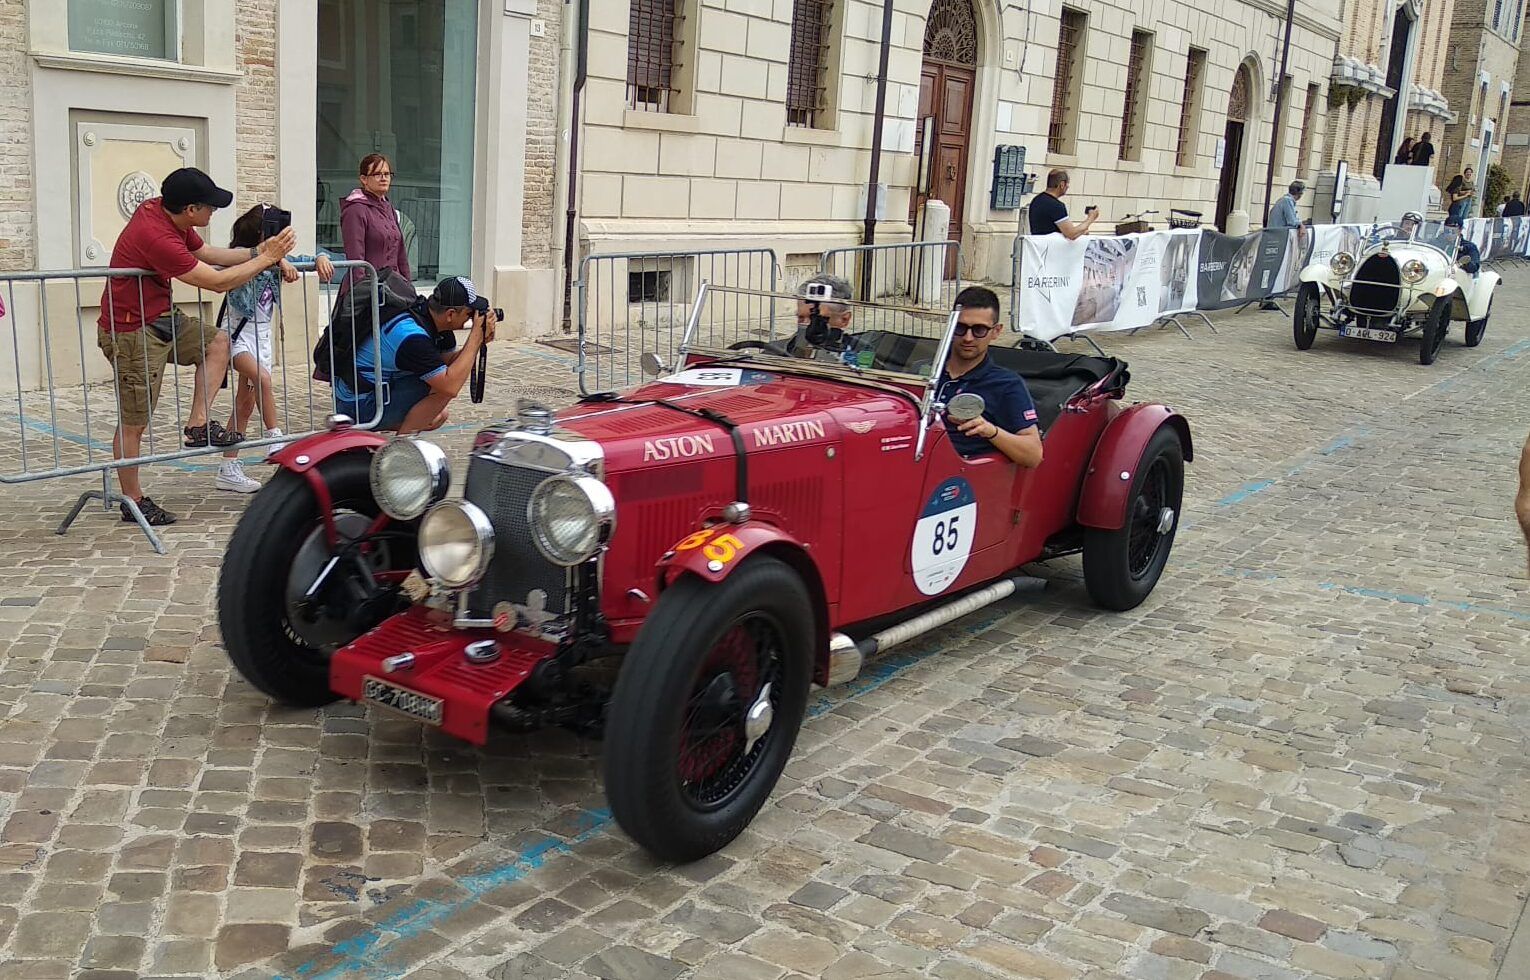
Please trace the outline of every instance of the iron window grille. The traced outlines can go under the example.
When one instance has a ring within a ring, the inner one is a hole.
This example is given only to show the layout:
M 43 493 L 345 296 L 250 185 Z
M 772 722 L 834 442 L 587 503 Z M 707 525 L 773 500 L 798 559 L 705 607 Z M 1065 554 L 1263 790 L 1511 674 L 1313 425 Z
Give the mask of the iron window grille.
M 1191 47 L 1188 51 L 1181 105 L 1176 152 L 1176 162 L 1179 167 L 1193 166 L 1195 154 L 1200 95 L 1207 56 L 1207 50 Z
M 1081 76 L 1083 45 L 1088 16 L 1083 12 L 1064 7 L 1060 14 L 1057 63 L 1054 79 L 1054 89 L 1048 131 L 1048 152 L 1062 154 L 1072 147 L 1074 124 L 1073 115 L 1077 84 Z
M 819 126 L 825 100 L 827 55 L 834 0 L 794 0 L 787 82 L 787 125 L 811 128 Z
M 1120 137 L 1118 148 L 1120 158 L 1124 160 L 1135 160 L 1140 157 L 1148 88 L 1145 75 L 1148 57 L 1152 43 L 1152 33 L 1134 30 L 1131 35 Z
M 683 17 L 682 0 L 631 0 L 629 20 L 627 88 L 628 107 L 640 111 L 669 112 L 675 91 L 674 84 L 676 69 L 676 43 Z
M 1300 134 L 1296 172 L 1299 177 L 1306 172 L 1309 165 L 1309 156 L 1311 145 L 1311 136 L 1316 124 L 1315 118 L 1319 89 L 1318 84 L 1309 84 L 1307 88 L 1303 116 L 1302 129 Z

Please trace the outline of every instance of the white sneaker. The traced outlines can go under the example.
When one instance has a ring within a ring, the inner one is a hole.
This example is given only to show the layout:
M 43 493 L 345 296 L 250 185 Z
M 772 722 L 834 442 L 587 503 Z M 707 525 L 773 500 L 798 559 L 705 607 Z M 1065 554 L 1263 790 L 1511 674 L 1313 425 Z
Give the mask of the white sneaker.
M 268 457 L 277 453 L 285 449 L 288 443 L 282 442 L 273 444 L 267 447 L 265 452 Z M 263 438 L 275 438 L 284 435 L 283 431 L 279 428 L 264 429 Z
M 226 460 L 221 465 L 215 480 L 215 485 L 217 489 L 241 493 L 253 493 L 261 489 L 261 483 L 245 474 L 241 465 L 238 460 Z

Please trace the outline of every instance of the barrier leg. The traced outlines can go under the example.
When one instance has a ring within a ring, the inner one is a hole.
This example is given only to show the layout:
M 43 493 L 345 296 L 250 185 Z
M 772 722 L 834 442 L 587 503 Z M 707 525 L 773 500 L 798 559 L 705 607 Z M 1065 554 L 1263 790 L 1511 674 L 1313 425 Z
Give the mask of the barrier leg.
M 1199 310 L 1189 310 L 1179 315 L 1194 315 L 1201 319 L 1203 322 L 1213 334 L 1219 334 L 1212 321 L 1204 313 Z
M 167 550 L 161 540 L 147 522 L 136 502 L 111 489 L 110 482 L 110 471 L 102 470 L 102 489 L 86 491 L 79 496 L 72 508 L 56 530 L 57 535 L 64 535 L 89 501 L 101 499 L 105 513 L 111 513 L 114 504 L 124 504 L 156 552 L 161 555 L 167 554 Z

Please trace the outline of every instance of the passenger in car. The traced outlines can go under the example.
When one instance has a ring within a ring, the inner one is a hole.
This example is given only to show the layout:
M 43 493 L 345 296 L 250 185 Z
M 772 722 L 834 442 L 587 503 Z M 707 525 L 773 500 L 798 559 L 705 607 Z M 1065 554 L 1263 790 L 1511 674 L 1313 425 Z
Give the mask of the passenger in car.
M 828 342 L 829 337 L 817 338 L 812 331 L 813 302 L 807 298 L 810 286 L 827 287 L 834 300 L 849 301 L 852 297 L 852 288 L 849 282 L 841 277 L 820 273 L 803 282 L 798 288 L 797 331 L 787 344 L 787 349 L 796 357 L 836 363 L 842 361 L 842 352 L 831 350 L 818 344 Z M 818 306 L 830 336 L 837 334 L 842 339 L 853 318 L 853 309 L 845 302 L 819 302 Z
M 961 393 L 979 394 L 985 401 L 985 412 L 980 416 L 961 423 L 946 420 L 953 447 L 963 457 L 997 451 L 1021 467 L 1035 468 L 1044 457 L 1037 412 L 1024 380 L 1017 374 L 993 362 L 987 350 L 1001 332 L 999 299 L 992 290 L 974 285 L 959 292 L 954 307 L 960 310 L 950 353 L 937 381 L 937 398 L 944 403 Z

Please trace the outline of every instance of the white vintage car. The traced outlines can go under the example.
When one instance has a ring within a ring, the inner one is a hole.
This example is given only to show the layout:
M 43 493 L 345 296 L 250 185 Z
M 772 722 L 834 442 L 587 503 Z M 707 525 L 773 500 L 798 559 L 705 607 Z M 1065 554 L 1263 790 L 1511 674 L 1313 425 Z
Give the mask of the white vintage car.
M 1476 347 L 1483 339 L 1499 274 L 1481 269 L 1475 247 L 1460 241 L 1459 229 L 1424 223 L 1421 216 L 1411 211 L 1395 226 L 1374 228 L 1364 243 L 1353 250 L 1340 250 L 1329 261 L 1312 263 L 1302 270 L 1293 321 L 1294 340 L 1298 350 L 1310 349 L 1320 327 L 1336 329 L 1340 336 L 1389 343 L 1414 334 L 1420 335 L 1419 361 L 1426 365 L 1435 361 L 1452 320 L 1465 322 L 1465 346 Z

